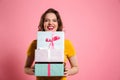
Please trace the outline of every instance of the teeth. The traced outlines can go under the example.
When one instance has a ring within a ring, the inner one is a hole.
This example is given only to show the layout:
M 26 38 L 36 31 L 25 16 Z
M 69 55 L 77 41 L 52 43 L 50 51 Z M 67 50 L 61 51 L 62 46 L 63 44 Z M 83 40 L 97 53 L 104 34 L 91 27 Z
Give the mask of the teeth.
M 52 28 L 54 27 L 50 27 L 48 28 Z
M 52 26 L 48 26 L 48 29 L 51 30 L 55 27 Z

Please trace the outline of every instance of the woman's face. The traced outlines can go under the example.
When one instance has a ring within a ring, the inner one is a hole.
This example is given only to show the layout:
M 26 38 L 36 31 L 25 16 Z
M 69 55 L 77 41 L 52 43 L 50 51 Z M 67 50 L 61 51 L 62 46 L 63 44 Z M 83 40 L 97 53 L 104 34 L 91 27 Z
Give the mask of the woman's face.
M 45 17 L 44 24 L 44 30 L 47 31 L 57 31 L 58 25 L 58 23 L 56 15 L 53 13 L 47 13 Z

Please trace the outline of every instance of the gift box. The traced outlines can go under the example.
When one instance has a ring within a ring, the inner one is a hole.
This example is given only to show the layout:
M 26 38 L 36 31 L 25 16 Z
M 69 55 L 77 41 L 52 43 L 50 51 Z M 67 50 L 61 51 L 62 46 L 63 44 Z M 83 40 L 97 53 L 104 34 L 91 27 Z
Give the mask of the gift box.
M 63 63 L 36 63 L 35 66 L 35 76 L 64 76 L 64 67 Z
M 56 48 L 52 49 L 52 48 L 47 49 L 39 48 L 40 49 L 36 49 L 35 52 L 35 62 L 64 62 L 64 50 L 62 49 L 54 49 Z
M 37 36 L 37 48 L 46 48 L 50 47 L 55 48 L 64 49 L 64 32 L 60 31 L 62 32 L 59 31 L 55 32 L 48 31 L 45 31 L 41 32 L 43 31 L 38 31 Z

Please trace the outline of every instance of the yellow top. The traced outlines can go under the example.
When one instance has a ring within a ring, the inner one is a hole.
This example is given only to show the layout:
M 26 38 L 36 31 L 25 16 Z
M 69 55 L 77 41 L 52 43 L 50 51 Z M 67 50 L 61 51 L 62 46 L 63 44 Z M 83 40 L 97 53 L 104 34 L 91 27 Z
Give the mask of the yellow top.
M 75 55 L 75 51 L 73 46 L 71 42 L 69 40 L 65 40 L 64 47 L 65 45 L 64 54 L 64 59 L 65 63 L 67 60 L 67 58 L 69 58 Z M 37 40 L 33 40 L 29 47 L 27 51 L 27 55 L 29 56 L 32 55 L 34 56 L 35 49 L 37 48 Z M 66 77 L 37 77 L 37 80 L 66 80 Z

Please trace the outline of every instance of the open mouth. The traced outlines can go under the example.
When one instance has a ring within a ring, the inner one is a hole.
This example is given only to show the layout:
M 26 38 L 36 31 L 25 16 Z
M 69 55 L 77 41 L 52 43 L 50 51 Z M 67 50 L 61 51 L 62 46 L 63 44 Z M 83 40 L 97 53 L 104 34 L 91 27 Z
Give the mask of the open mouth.
M 53 30 L 55 28 L 52 26 L 47 26 L 48 31 L 49 30 Z

